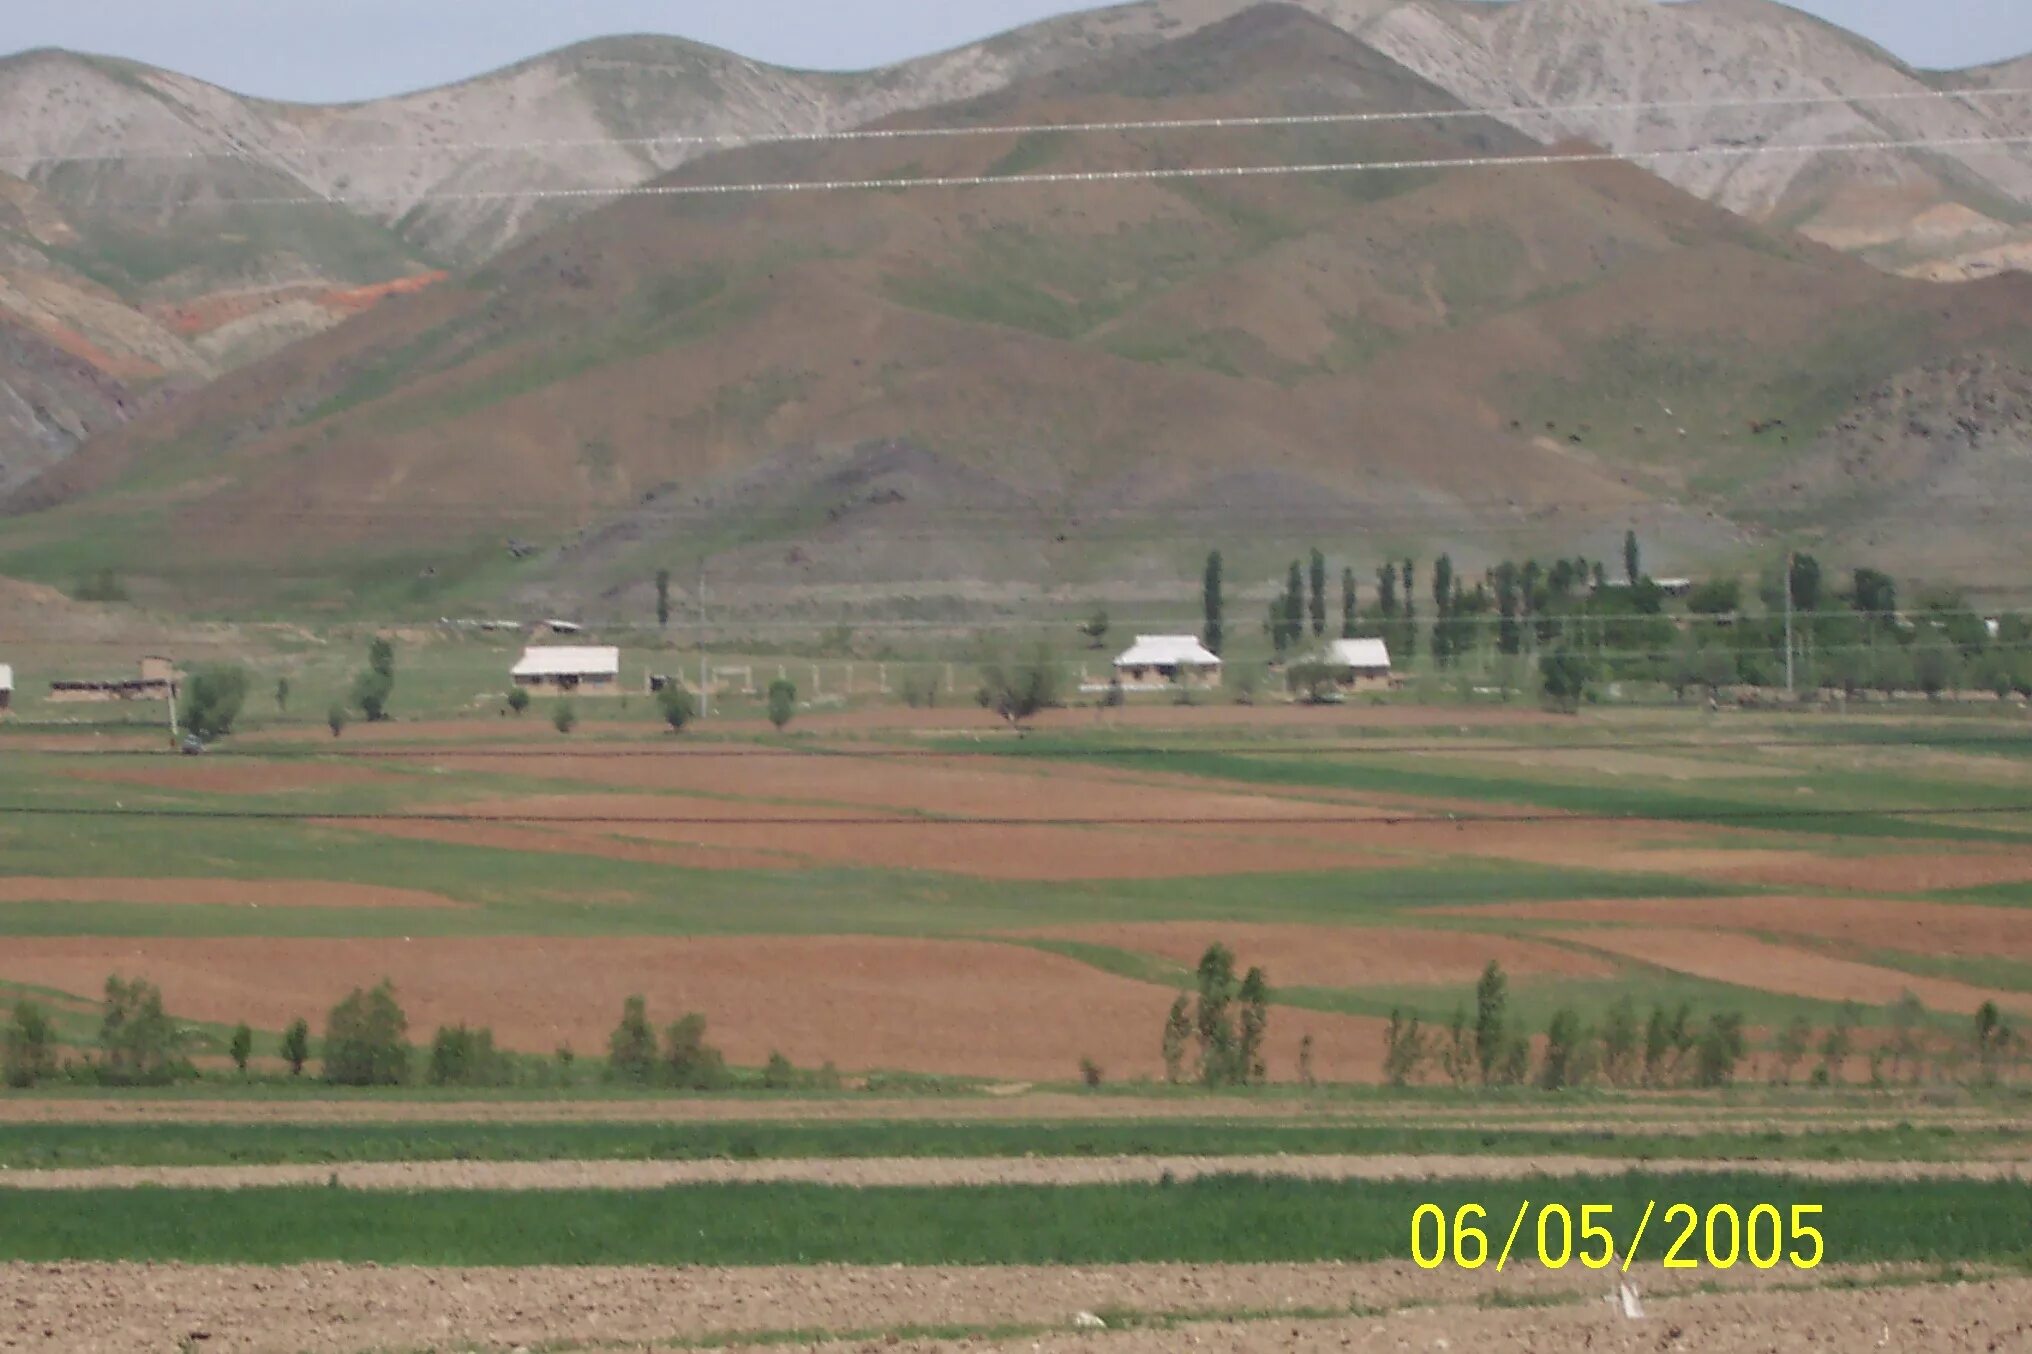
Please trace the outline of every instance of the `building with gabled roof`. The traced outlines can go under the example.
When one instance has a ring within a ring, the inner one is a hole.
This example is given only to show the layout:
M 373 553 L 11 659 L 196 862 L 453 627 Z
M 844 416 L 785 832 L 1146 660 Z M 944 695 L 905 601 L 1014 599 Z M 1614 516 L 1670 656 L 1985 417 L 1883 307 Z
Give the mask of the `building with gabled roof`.
M 611 646 L 545 645 L 528 647 L 511 671 L 511 678 L 517 687 L 603 694 L 618 693 L 620 688 L 620 649 Z
M 1206 648 L 1196 636 L 1188 635 L 1136 636 L 1135 642 L 1113 661 L 1116 679 L 1126 689 L 1158 689 L 1181 681 L 1191 685 L 1211 685 L 1218 681 L 1222 667 L 1222 659 Z

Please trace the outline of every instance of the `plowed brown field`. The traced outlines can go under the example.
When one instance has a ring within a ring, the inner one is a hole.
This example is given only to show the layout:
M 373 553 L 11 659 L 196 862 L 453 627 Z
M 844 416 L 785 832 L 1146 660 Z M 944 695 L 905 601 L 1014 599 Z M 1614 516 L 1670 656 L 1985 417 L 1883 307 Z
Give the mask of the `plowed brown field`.
M 1112 1076 L 1161 1075 L 1158 1036 L 1174 993 L 1023 946 L 985 942 L 835 937 L 556 939 L 518 937 L 386 940 L 23 938 L 0 949 L 0 976 L 75 993 L 97 992 L 109 973 L 143 974 L 161 987 L 167 1005 L 182 1018 L 278 1029 L 297 1016 L 318 1017 L 354 986 L 392 979 L 418 1037 L 457 1021 L 489 1025 L 505 1047 L 544 1053 L 564 1043 L 585 1052 L 603 1048 L 627 996 L 641 993 L 658 1023 L 695 1009 L 709 1017 L 711 1038 L 734 1062 L 758 1066 L 776 1049 L 800 1064 L 1065 1080 L 1090 1056 Z M 1375 1076 L 1381 1022 L 1348 1016 L 1280 1012 L 1272 1027 L 1272 1059 L 1288 1076 L 1302 1032 L 1315 1035 L 1315 1065 L 1322 1077 L 1358 1082 Z
M 163 906 L 187 906 L 381 908 L 455 908 L 467 906 L 438 894 L 402 888 L 302 880 L 237 880 L 206 878 L 57 878 L 0 875 L 0 903 L 37 902 L 108 902 Z
M 1439 909 L 1451 915 L 1507 917 L 1576 922 L 1609 922 L 1651 926 L 1710 926 L 1718 929 L 1787 934 L 1836 941 L 1861 948 L 1903 951 L 1916 954 L 1947 954 L 2032 959 L 2032 911 L 2017 908 L 1925 902 L 1787 896 L 1783 897 L 1610 900 L 1501 904 Z

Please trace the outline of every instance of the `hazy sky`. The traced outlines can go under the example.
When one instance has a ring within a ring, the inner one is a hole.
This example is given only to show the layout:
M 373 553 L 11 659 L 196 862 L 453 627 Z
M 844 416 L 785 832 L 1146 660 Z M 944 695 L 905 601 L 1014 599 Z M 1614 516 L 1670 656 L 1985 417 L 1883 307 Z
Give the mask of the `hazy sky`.
M 176 69 L 248 94 L 311 101 L 366 98 L 463 78 L 581 38 L 623 32 L 668 33 L 719 45 L 759 59 L 806 68 L 861 68 L 953 46 L 1048 15 L 1092 6 L 1076 0 L 72 0 L 68 3 L 0 0 L 0 52 L 50 45 L 125 56 Z M 1921 66 L 1963 66 L 2032 52 L 2032 0 L 1794 0 L 1796 6 L 1848 27 Z

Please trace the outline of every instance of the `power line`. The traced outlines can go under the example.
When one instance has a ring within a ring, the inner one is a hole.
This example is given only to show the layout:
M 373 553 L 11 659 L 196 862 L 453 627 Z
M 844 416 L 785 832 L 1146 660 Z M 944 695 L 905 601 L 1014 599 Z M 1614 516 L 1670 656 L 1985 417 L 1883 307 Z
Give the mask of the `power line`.
M 967 175 L 876 177 L 853 179 L 763 181 L 716 184 L 650 184 L 611 187 L 436 190 L 415 193 L 353 192 L 267 196 L 210 195 L 208 203 L 261 207 L 569 200 L 703 197 L 958 188 L 1067 186 L 1193 180 L 1221 180 L 1482 168 L 1539 168 L 1606 163 L 1658 164 L 1687 159 L 1746 159 L 1777 155 L 1866 154 L 1911 150 L 2014 149 L 2032 145 L 2032 136 L 1970 136 L 1744 146 L 1723 145 L 1647 151 L 1554 153 L 1258 165 L 1205 166 Z M 159 212 L 163 202 L 101 203 Z
M 603 826 L 829 828 L 1208 827 L 1358 827 L 1473 826 L 1647 822 L 1728 823 L 2017 815 L 2032 812 L 2032 802 L 1958 807 L 1898 806 L 1883 808 L 1802 808 L 1775 805 L 1757 809 L 1721 809 L 1666 814 L 1557 812 L 1349 815 L 1190 815 L 925 817 L 902 815 L 671 816 L 604 814 L 573 816 L 526 813 L 387 812 L 302 809 L 212 809 L 114 808 L 41 804 L 0 806 L 0 816 L 248 822 L 405 823 L 537 826 Z
M 1532 105 L 1485 105 L 1443 109 L 1252 115 L 908 127 L 858 127 L 762 133 L 658 133 L 636 136 L 455 141 L 416 139 L 330 148 L 352 154 L 405 151 L 534 151 L 626 147 L 684 146 L 725 150 L 752 146 L 901 141 L 927 139 L 1211 130 L 1246 130 L 1491 119 L 1591 116 L 1649 112 L 1695 112 L 1792 107 L 1802 108 L 1920 102 L 1964 102 L 2032 96 L 2032 86 L 1961 90 L 1906 90 L 1867 94 L 1812 95 L 1670 100 L 1648 100 Z M 258 159 L 246 146 L 173 149 L 165 145 L 51 154 L 26 146 L 0 147 L 0 156 L 33 159 L 39 165 L 137 160 Z M 327 148 L 304 146 L 305 154 Z

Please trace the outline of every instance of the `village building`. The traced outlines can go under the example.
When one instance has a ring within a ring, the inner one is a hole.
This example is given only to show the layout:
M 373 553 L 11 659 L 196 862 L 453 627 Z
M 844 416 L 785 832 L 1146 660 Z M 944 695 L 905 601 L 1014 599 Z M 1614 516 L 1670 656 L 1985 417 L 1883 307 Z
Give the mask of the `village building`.
M 1178 684 L 1203 687 L 1218 684 L 1223 661 L 1192 635 L 1137 636 L 1133 645 L 1114 660 L 1114 676 L 1125 690 L 1155 690 Z
M 510 672 L 516 687 L 590 694 L 618 694 L 620 690 L 620 651 L 616 646 L 529 646 Z
M 1379 638 L 1354 638 L 1335 641 L 1328 646 L 1324 661 L 1333 672 L 1334 679 L 1343 689 L 1352 690 L 1386 689 L 1393 684 L 1392 661 L 1384 640 Z
M 182 676 L 170 658 L 150 655 L 140 658 L 137 677 L 120 679 L 65 679 L 52 681 L 49 700 L 54 703 L 70 703 L 151 700 L 173 701 L 178 698 Z

